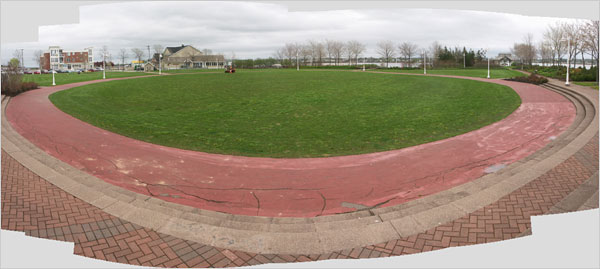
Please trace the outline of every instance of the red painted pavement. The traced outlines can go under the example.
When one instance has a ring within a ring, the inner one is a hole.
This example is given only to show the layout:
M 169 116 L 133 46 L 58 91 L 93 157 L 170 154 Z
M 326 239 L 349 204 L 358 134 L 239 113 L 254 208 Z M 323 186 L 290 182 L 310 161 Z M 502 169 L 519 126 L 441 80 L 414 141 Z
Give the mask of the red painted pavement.
M 323 158 L 278 159 L 220 155 L 170 148 L 135 140 L 94 127 L 60 111 L 47 98 L 53 92 L 100 81 L 92 81 L 45 88 L 21 94 L 10 101 L 6 111 L 7 118 L 16 131 L 49 154 L 75 167 L 115 185 L 140 193 L 153 196 L 168 201 L 205 209 L 235 214 L 290 217 L 309 217 L 352 211 L 356 209 L 342 206 L 343 202 L 372 206 L 377 205 L 382 207 L 395 205 L 459 185 L 483 176 L 487 167 L 499 164 L 508 165 L 537 151 L 565 130 L 573 121 L 576 112 L 572 103 L 560 95 L 535 85 L 492 79 L 476 79 L 510 86 L 521 96 L 522 104 L 515 112 L 499 122 L 465 134 L 439 141 L 403 149 L 370 154 Z

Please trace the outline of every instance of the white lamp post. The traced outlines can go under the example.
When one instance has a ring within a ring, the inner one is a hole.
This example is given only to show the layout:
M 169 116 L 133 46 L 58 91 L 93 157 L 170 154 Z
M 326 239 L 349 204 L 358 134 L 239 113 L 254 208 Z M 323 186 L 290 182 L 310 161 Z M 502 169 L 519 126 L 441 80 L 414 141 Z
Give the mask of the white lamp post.
M 362 71 L 365 71 L 365 59 L 363 56 L 363 62 Z
M 105 56 L 106 52 L 104 50 L 103 53 L 103 79 L 106 79 L 105 72 L 105 58 L 106 54 Z
M 162 70 L 161 66 L 161 62 L 162 54 L 159 54 L 159 75 L 161 75 L 161 68 Z
M 570 51 L 570 37 L 566 38 L 568 39 L 561 39 L 561 41 L 567 41 L 568 43 L 568 49 L 569 55 L 567 59 L 567 67 L 566 80 L 565 85 L 568 86 L 570 85 L 569 79 L 570 67 L 570 56 L 571 58 Z M 560 63 L 559 64 L 560 66 Z
M 489 80 L 490 76 L 490 59 L 488 56 L 488 68 L 487 77 Z
M 52 70 L 52 85 L 55 86 L 56 85 L 55 80 L 55 70 Z
M 486 52 L 486 56 L 488 59 L 488 70 L 487 77 L 489 80 L 490 76 L 490 59 L 488 55 L 487 57 L 487 49 Z
M 297 50 L 296 56 L 297 70 L 298 72 L 299 70 L 299 59 L 298 61 L 299 54 Z
M 426 53 L 427 52 L 423 51 L 423 55 L 424 67 L 424 75 L 425 75 L 427 74 L 426 69 Z
M 463 60 L 464 58 L 463 63 L 463 68 L 466 68 L 466 54 L 464 51 L 463 56 Z
M 565 85 L 568 86 L 570 85 L 569 81 L 570 65 L 570 60 L 571 56 L 570 51 L 571 53 L 570 46 L 570 36 L 567 40 L 568 44 L 568 48 L 569 56 L 567 60 L 567 67 L 566 80 Z

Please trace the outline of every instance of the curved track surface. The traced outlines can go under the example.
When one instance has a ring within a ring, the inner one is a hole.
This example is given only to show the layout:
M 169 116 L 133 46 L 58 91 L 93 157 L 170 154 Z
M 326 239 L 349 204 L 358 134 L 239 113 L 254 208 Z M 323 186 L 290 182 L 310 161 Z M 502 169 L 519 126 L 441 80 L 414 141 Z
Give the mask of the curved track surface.
M 575 109 L 572 103 L 560 95 L 537 86 L 501 80 L 474 79 L 511 86 L 520 96 L 523 104 L 508 117 L 496 123 L 465 134 L 439 141 L 403 149 L 370 154 L 325 158 L 295 159 L 272 159 L 221 155 L 183 150 L 156 145 L 121 136 L 90 125 L 60 111 L 48 99 L 48 95 L 54 92 L 101 81 L 93 81 L 45 88 L 20 95 L 12 99 L 6 110 L 6 117 L 17 132 L 47 153 L 77 168 L 117 186 L 165 200 L 204 209 L 235 214 L 281 217 L 310 217 L 355 211 L 360 209 L 395 205 L 466 183 L 528 156 L 544 146 L 570 126 L 575 116 Z

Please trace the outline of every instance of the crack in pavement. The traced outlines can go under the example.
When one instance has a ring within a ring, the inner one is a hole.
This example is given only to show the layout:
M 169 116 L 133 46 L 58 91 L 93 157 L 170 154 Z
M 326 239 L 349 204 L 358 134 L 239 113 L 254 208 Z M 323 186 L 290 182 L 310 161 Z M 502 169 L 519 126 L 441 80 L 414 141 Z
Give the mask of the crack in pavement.
M 261 208 L 260 203 L 260 201 L 256 194 L 253 191 L 249 192 L 253 195 L 257 202 L 257 211 L 256 215 L 258 216 Z

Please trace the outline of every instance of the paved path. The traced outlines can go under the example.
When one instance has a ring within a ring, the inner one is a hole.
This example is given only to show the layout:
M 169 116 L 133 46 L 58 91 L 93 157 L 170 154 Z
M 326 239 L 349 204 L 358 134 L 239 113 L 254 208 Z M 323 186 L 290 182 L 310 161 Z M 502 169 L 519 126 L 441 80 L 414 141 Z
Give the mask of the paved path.
M 573 121 L 576 112 L 572 103 L 560 95 L 537 86 L 500 80 L 477 79 L 510 86 L 521 96 L 522 104 L 516 111 L 503 120 L 475 131 L 444 140 L 408 148 L 379 153 L 328 158 L 288 159 L 255 158 L 202 153 L 160 146 L 135 140 L 106 131 L 75 119 L 54 107 L 48 99 L 48 94 L 77 86 L 99 82 L 95 81 L 50 87 L 25 93 L 13 98 L 7 108 L 6 115 L 15 130 L 47 153 L 75 167 L 115 185 L 164 200 L 209 210 L 235 214 L 280 217 L 310 217 L 348 212 L 366 208 L 394 206 L 466 183 L 517 161 L 537 151 L 563 132 Z
M 311 218 L 267 218 L 189 211 L 175 204 L 165 203 L 166 211 L 156 206 L 156 199 L 126 191 L 74 169 L 48 156 L 16 134 L 3 116 L 2 122 L 2 229 L 22 231 L 31 236 L 75 242 L 75 254 L 100 259 L 138 265 L 169 267 L 213 267 L 238 266 L 277 262 L 295 262 L 341 258 L 369 258 L 418 253 L 442 248 L 505 240 L 532 233 L 529 216 L 598 208 L 598 92 L 580 87 L 570 87 L 574 91 L 584 94 L 571 100 L 576 104 L 577 115 L 572 125 L 544 148 L 496 173 L 487 175 L 457 187 L 399 205 L 352 213 Z M 224 227 L 232 240 L 243 242 L 247 237 L 269 239 L 260 233 L 247 231 L 256 228 L 267 228 L 266 233 L 276 240 L 255 242 L 246 246 L 237 242 L 223 245 L 220 241 L 201 243 L 202 236 L 228 236 L 216 227 Z M 327 240 L 316 240 L 311 232 L 296 230 L 308 222 L 316 225 L 317 234 L 328 235 Z M 181 236 L 173 235 L 172 222 L 189 225 Z M 399 236 L 371 228 L 391 223 Z M 311 246 L 301 251 L 289 251 L 290 242 Z M 113 194 L 112 189 L 117 189 L 117 197 L 132 204 L 109 202 Z M 273 228 L 286 229 L 298 240 L 282 240 L 289 237 L 281 230 L 274 232 Z M 223 221 L 207 226 L 201 222 L 213 222 L 216 216 L 224 217 Z M 193 213 L 202 214 L 194 221 L 182 218 Z M 174 217 L 164 219 L 164 214 L 185 210 Z M 155 219 L 162 220 L 164 226 L 155 226 Z M 464 210 L 447 212 L 458 205 Z M 93 187 L 105 184 L 101 190 Z M 125 211 L 140 210 L 140 214 Z M 577 102 L 586 99 L 590 102 Z
M 2 151 L 2 229 L 24 231 L 27 235 L 75 243 L 74 254 L 104 260 L 137 265 L 167 267 L 219 267 L 253 265 L 267 263 L 300 262 L 328 259 L 348 259 L 384 257 L 411 254 L 452 247 L 510 239 L 527 234 L 531 227 L 530 216 L 579 210 L 578 205 L 567 209 L 563 204 L 574 204 L 566 197 L 587 183 L 598 191 L 598 133 L 580 151 L 540 177 L 493 203 L 470 214 L 415 235 L 383 242 L 378 244 L 346 249 L 322 254 L 300 253 L 291 255 L 277 254 L 260 254 L 215 247 L 163 234 L 154 230 L 136 225 L 105 213 L 101 210 L 76 198 L 36 175 Z M 598 195 L 583 205 L 583 209 L 598 208 Z

